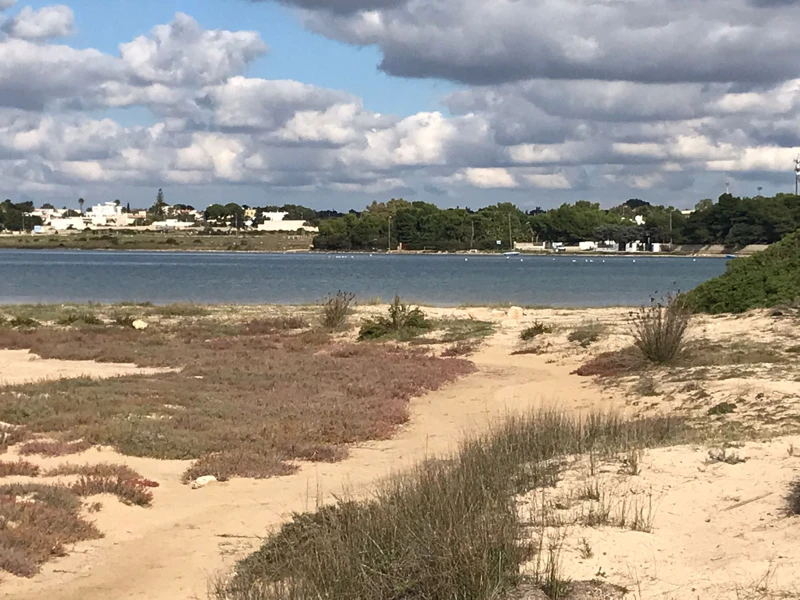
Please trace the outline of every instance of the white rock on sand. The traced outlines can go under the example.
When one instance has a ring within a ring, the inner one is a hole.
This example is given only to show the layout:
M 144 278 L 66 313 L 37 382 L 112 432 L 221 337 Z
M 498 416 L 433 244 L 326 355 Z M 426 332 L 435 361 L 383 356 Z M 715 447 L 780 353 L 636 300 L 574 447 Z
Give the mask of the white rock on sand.
M 217 482 L 217 478 L 214 476 L 208 475 L 210 476 L 203 476 L 199 477 L 193 481 L 191 485 L 192 489 L 198 489 L 204 487 L 209 484 L 213 482 Z
M 132 323 L 132 327 L 137 330 L 142 330 L 147 329 L 148 325 L 145 321 L 141 320 L 137 320 Z

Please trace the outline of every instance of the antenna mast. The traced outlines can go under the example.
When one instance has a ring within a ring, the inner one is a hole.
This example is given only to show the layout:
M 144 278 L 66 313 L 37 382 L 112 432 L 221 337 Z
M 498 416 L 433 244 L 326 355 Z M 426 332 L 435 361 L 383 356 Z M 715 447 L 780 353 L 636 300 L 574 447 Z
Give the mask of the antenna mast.
M 798 195 L 800 192 L 800 156 L 799 154 L 795 161 L 795 195 Z

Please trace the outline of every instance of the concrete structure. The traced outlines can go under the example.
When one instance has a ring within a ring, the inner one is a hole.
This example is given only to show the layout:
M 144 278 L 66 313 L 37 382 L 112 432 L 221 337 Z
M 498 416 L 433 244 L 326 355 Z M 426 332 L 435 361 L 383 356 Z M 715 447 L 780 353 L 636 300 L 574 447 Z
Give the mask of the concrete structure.
M 106 202 L 106 203 L 95 205 L 87 212 L 86 216 L 90 217 L 92 226 L 100 228 L 107 227 L 125 227 L 129 225 L 129 219 L 127 214 L 123 212 L 122 206 L 112 202 Z
M 288 213 L 284 212 L 265 212 L 261 214 L 265 220 L 256 228 L 260 231 L 273 232 L 293 232 L 302 229 L 308 232 L 318 233 L 319 229 L 313 226 L 309 226 L 306 221 L 300 220 L 284 220 Z
M 514 242 L 514 249 L 520 251 L 527 251 L 531 252 L 538 251 L 546 251 L 546 243 L 544 242 L 539 243 L 523 242 Z

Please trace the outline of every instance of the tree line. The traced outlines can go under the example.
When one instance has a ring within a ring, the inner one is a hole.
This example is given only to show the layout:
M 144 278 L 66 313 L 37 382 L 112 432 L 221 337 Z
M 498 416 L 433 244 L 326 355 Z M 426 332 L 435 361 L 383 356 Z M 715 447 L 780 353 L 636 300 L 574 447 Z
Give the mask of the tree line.
M 393 199 L 386 202 L 374 202 L 364 210 L 343 213 L 332 210 L 317 210 L 294 204 L 257 208 L 253 226 L 262 221 L 264 212 L 286 212 L 288 220 L 303 220 L 321 229 L 313 244 L 321 250 L 381 250 L 391 246 L 396 248 L 400 244 L 410 250 L 435 250 L 442 251 L 507 249 L 515 242 L 560 242 L 571 245 L 584 241 L 627 243 L 633 241 L 682 244 L 721 244 L 729 247 L 773 243 L 800 227 L 800 195 L 778 194 L 772 197 L 736 197 L 725 193 L 717 201 L 702 199 L 688 216 L 676 208 L 654 205 L 640 199 L 631 199 L 610 209 L 602 209 L 598 203 L 580 201 L 548 210 L 537 209 L 524 211 L 511 203 L 501 203 L 476 210 L 465 208 L 442 208 L 427 202 Z M 7 199 L 0 204 L 0 230 L 30 230 L 42 220 L 29 214 L 35 209 L 32 202 L 15 203 Z M 245 229 L 247 205 L 229 203 L 209 205 L 204 214 L 207 223 L 224 222 L 233 228 Z M 161 220 L 178 209 L 193 209 L 183 205 L 168 206 L 160 189 L 156 201 L 148 211 L 148 220 Z M 191 218 L 178 212 L 178 218 Z
M 781 194 L 771 197 L 742 198 L 724 194 L 715 202 L 710 199 L 701 200 L 691 214 L 686 215 L 676 208 L 654 205 L 639 199 L 632 199 L 610 209 L 602 209 L 598 203 L 582 201 L 548 210 L 523 211 L 511 203 L 500 203 L 475 211 L 464 208 L 440 208 L 427 202 L 393 199 L 385 203 L 374 203 L 362 211 L 319 221 L 320 232 L 313 242 L 316 248 L 326 250 L 375 250 L 390 247 L 402 244 L 405 249 L 449 251 L 473 249 L 482 250 L 507 249 L 515 242 L 560 242 L 571 245 L 584 241 L 627 243 L 633 241 L 681 244 L 721 244 L 729 247 L 773 243 L 800 227 L 800 196 Z

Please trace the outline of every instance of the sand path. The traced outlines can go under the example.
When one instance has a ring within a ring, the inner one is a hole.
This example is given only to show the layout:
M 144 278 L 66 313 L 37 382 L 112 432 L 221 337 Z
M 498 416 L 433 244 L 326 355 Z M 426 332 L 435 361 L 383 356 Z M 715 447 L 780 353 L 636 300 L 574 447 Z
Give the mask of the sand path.
M 72 378 L 81 377 L 104 378 L 142 374 L 151 374 L 170 371 L 172 369 L 150 368 L 141 368 L 133 364 L 111 363 L 102 363 L 91 361 L 69 361 L 44 359 L 26 350 L 16 350 L 0 349 L 0 386 L 11 385 L 16 385 L 46 380 L 55 380 L 67 377 Z
M 97 516 L 99 527 L 108 534 L 101 540 L 79 544 L 71 555 L 46 565 L 42 573 L 30 581 L 11 577 L 0 586 L 0 597 L 18 600 L 82 600 L 133 599 L 166 600 L 207 597 L 207 582 L 260 543 L 258 539 L 294 512 L 313 508 L 318 498 L 329 501 L 335 493 L 365 494 L 378 480 L 422 458 L 451 450 L 464 433 L 482 428 L 503 415 L 560 400 L 559 407 L 580 410 L 600 405 L 622 409 L 588 382 L 570 374 L 576 365 L 564 360 L 554 364 L 547 355 L 508 356 L 521 326 L 507 322 L 492 342 L 473 358 L 479 371 L 443 389 L 411 401 L 411 421 L 391 440 L 365 444 L 353 449 L 350 458 L 338 464 L 304 464 L 296 475 L 263 481 L 235 480 L 194 491 L 179 483 L 180 474 L 186 467 L 186 462 L 128 458 L 121 459 L 160 484 L 152 508 L 145 510 L 121 506 L 114 501 L 104 501 L 104 508 Z M 109 451 L 91 450 L 79 458 L 84 461 L 121 460 Z

